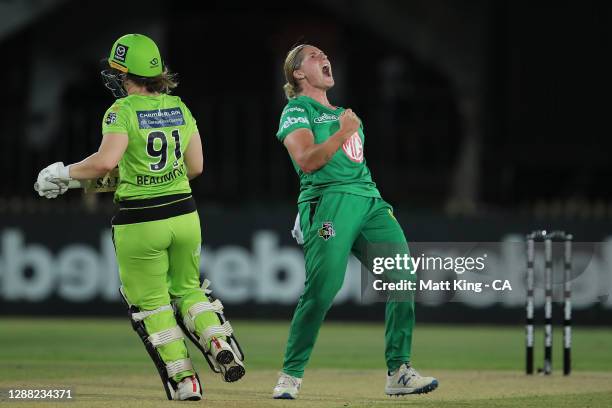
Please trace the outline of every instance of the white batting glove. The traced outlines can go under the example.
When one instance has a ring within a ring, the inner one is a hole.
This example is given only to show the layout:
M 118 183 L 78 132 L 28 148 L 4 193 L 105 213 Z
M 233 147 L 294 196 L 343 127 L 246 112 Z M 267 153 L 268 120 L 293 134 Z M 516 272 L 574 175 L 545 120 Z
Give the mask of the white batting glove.
M 69 175 L 69 166 L 64 166 L 63 162 L 57 162 L 48 166 L 39 172 L 34 188 L 38 192 L 41 197 L 43 196 L 48 199 L 53 198 L 65 193 L 68 189 L 68 185 L 71 179 Z

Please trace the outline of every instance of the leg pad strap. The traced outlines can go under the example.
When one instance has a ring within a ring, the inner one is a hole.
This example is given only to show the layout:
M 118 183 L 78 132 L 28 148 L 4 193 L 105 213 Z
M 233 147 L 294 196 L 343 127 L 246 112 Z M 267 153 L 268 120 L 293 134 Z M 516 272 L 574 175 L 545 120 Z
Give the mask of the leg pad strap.
M 229 321 L 225 321 L 222 325 L 218 326 L 210 326 L 203 331 L 202 336 L 204 339 L 209 340 L 213 337 L 224 336 L 230 337 L 233 333 L 232 327 Z
M 184 339 L 184 335 L 182 331 L 178 326 L 174 326 L 174 327 L 151 334 L 148 338 L 151 344 L 156 348 L 165 345 L 174 341 Z
M 132 314 L 132 319 L 137 322 L 141 321 L 150 316 L 161 312 L 168 311 L 173 311 L 173 309 L 171 305 L 165 305 L 156 309 L 148 311 L 143 311 L 135 313 Z
M 193 366 L 190 358 L 186 359 L 176 360 L 176 361 L 166 364 L 167 375 L 171 378 L 183 371 L 193 370 Z
M 223 309 L 223 306 L 220 300 L 217 299 L 213 302 L 200 302 L 196 303 L 189 308 L 188 312 L 189 316 L 193 319 L 198 315 L 202 313 L 207 312 L 222 313 Z

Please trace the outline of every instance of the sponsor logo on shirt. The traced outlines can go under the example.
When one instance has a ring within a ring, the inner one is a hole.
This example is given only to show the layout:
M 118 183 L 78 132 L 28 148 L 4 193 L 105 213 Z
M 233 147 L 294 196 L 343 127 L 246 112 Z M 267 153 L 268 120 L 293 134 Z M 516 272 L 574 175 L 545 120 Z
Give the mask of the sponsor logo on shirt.
M 105 122 L 106 125 L 110 125 L 116 123 L 117 118 L 117 114 L 114 112 L 109 112 L 106 117 L 104 122 Z
M 281 127 L 283 129 L 285 129 L 291 126 L 299 123 L 308 124 L 309 124 L 309 122 L 306 118 L 302 117 L 288 117 L 283 123 Z
M 145 111 L 138 111 L 136 112 L 140 129 L 146 129 L 168 127 L 185 125 L 185 122 L 181 108 L 173 108 Z
M 127 53 L 129 47 L 121 44 L 118 44 L 116 48 L 114 53 L 113 58 L 114 59 L 121 62 L 125 62 L 125 60 Z
M 359 135 L 356 131 L 350 138 L 346 140 L 342 146 L 344 152 L 350 160 L 354 162 L 359 163 L 363 162 L 364 157 L 364 153 L 363 144 Z
M 322 115 L 314 119 L 314 122 L 318 124 L 320 123 L 329 122 L 335 121 L 338 120 L 338 116 L 331 114 L 323 113 Z
M 290 112 L 304 112 L 306 111 L 302 108 L 298 107 L 290 107 L 292 108 L 288 108 L 283 111 L 283 114 Z

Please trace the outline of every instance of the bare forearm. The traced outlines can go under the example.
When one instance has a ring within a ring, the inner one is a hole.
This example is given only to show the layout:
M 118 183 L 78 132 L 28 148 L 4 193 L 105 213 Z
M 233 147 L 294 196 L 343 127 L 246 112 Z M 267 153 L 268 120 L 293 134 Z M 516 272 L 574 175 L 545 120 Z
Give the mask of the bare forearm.
M 98 151 L 80 162 L 71 165 L 69 171 L 70 177 L 79 180 L 83 180 L 94 179 L 103 176 L 115 167 L 114 163 L 110 163 L 101 156 Z
M 190 162 L 185 161 L 184 166 L 185 164 L 187 176 L 188 180 L 192 180 L 202 174 L 203 170 L 203 162 L 190 163 Z
M 343 130 L 339 130 L 327 140 L 323 143 L 319 144 L 315 144 L 305 151 L 301 157 L 300 164 L 303 170 L 308 173 L 318 170 L 331 160 L 336 151 L 340 148 L 347 138 L 347 134 Z
M 188 169 L 187 176 L 189 180 L 192 180 L 199 176 L 202 173 L 196 172 L 190 172 Z

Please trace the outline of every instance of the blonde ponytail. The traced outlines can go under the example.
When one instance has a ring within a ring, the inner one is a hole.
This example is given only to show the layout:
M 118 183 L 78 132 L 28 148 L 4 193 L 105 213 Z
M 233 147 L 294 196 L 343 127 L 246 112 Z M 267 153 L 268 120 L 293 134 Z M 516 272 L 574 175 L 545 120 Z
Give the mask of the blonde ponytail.
M 288 82 L 284 84 L 283 87 L 284 92 L 287 99 L 294 99 L 297 95 L 296 89 L 295 89 L 294 85 L 293 85 Z

